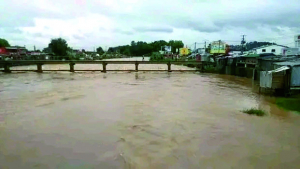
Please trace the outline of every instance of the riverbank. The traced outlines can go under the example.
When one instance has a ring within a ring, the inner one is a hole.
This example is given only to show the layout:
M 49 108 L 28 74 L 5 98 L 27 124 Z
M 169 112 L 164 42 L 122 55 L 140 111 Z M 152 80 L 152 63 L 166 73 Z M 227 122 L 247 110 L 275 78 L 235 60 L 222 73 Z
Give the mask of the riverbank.
M 278 98 L 276 100 L 276 105 L 277 105 L 282 108 L 286 110 L 295 111 L 300 114 L 300 96 L 296 96 L 298 97 L 286 98 L 282 98 L 284 97 Z

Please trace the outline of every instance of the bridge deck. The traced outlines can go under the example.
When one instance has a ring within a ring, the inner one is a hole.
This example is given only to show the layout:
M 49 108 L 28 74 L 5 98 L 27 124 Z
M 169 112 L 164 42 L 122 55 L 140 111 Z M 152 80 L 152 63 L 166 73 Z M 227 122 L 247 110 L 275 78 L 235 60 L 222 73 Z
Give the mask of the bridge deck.
M 152 64 L 166 64 L 170 63 L 171 64 L 196 64 L 198 65 L 204 63 L 200 61 L 99 61 L 73 60 L 60 61 L 52 60 L 10 60 L 8 61 L 0 61 L 0 64 L 6 64 L 10 63 L 15 64 L 67 64 L 71 63 L 80 64 L 104 64 L 102 63 L 111 64 Z
M 75 69 L 74 65 L 79 64 L 102 64 L 104 69 L 100 70 L 75 70 L 78 71 L 99 71 L 103 72 L 112 71 L 139 71 L 138 67 L 139 67 L 140 64 L 165 64 L 168 66 L 168 70 L 139 70 L 142 71 L 165 71 L 172 72 L 171 67 L 172 64 L 183 65 L 200 65 L 201 69 L 203 63 L 210 64 L 212 63 L 197 61 L 87 61 L 69 60 L 65 61 L 45 60 L 15 60 L 3 61 L 4 60 L 0 61 L 0 66 L 2 65 L 4 68 L 3 72 L 10 73 L 8 72 L 17 71 L 36 71 L 34 70 L 11 70 L 10 67 L 20 65 L 18 66 L 27 65 L 37 65 L 37 69 L 36 72 L 51 71 L 69 71 L 74 73 Z M 107 70 L 106 67 L 107 64 L 134 64 L 135 66 L 135 70 Z M 67 70 L 43 70 L 41 66 L 46 64 L 69 64 L 71 69 Z M 197 71 L 195 70 L 172 70 L 175 71 Z

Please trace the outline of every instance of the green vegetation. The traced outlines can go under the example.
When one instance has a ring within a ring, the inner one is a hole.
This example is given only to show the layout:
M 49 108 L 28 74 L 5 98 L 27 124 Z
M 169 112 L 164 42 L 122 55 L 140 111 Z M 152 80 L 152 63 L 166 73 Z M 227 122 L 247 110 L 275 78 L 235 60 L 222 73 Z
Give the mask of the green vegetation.
M 207 66 L 204 68 L 204 72 L 209 73 L 218 73 L 218 70 L 213 66 Z
M 108 51 L 107 51 L 109 54 L 116 53 L 127 55 L 136 56 L 143 56 L 141 55 L 150 56 L 153 52 L 157 52 L 161 50 L 165 50 L 161 47 L 166 46 L 170 46 L 172 47 L 171 51 L 172 53 L 176 53 L 176 49 L 182 48 L 184 45 L 182 41 L 180 40 L 171 40 L 168 42 L 167 42 L 163 40 L 158 40 L 160 41 L 155 41 L 150 43 L 139 41 L 138 42 L 132 41 L 130 45 L 126 45 L 114 47 L 109 47 Z
M 6 39 L 4 39 L 0 38 L 0 47 L 9 47 L 10 45 Z
M 254 48 L 260 47 L 266 45 L 270 45 L 274 43 L 268 42 L 262 42 L 252 41 L 254 42 L 249 42 L 244 45 L 245 50 L 246 48 L 246 50 L 250 50 Z M 235 51 L 242 51 L 240 50 L 244 47 L 240 45 L 230 45 L 230 50 Z
M 266 112 L 262 110 L 253 108 L 245 110 L 244 110 L 241 112 L 251 115 L 263 116 L 266 115 Z
M 104 53 L 104 49 L 103 51 L 102 47 L 98 47 L 96 50 L 99 55 L 105 54 Z
M 296 111 L 300 113 L 300 98 L 298 97 L 296 98 L 277 98 L 276 100 L 276 104 L 280 107 L 287 110 Z
M 61 38 L 56 38 L 58 39 L 52 39 L 48 46 L 49 46 L 49 47 L 55 55 L 60 56 L 65 56 L 67 55 L 68 45 L 66 41 L 67 40 L 65 40 Z
M 150 57 L 150 61 L 163 61 L 164 60 L 164 56 L 158 52 L 153 52 L 151 56 Z

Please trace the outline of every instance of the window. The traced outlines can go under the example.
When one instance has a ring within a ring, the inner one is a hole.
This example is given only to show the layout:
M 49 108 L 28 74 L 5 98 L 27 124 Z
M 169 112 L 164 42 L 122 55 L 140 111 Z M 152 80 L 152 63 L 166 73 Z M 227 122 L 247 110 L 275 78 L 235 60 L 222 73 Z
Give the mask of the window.
M 272 49 L 271 52 L 275 52 L 275 49 Z
M 266 52 L 266 49 L 262 49 L 262 52 Z

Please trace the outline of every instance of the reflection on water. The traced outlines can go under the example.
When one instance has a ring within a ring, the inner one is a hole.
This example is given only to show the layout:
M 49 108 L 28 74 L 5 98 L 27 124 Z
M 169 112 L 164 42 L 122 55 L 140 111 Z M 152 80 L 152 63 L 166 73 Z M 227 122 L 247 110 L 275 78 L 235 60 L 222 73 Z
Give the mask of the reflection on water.
M 300 164 L 300 149 L 299 135 L 300 119 L 298 115 L 278 108 L 274 104 L 274 98 L 257 95 L 252 85 L 251 79 L 222 75 L 191 73 L 159 73 L 155 72 L 123 73 L 104 73 L 91 72 L 73 73 L 63 72 L 61 73 L 46 73 L 0 74 L 0 168 L 171 168 L 297 168 Z M 269 112 L 269 116 L 265 117 L 248 116 L 239 111 L 256 106 Z M 123 65 L 128 68 L 133 65 Z M 178 66 L 181 70 L 187 68 Z

